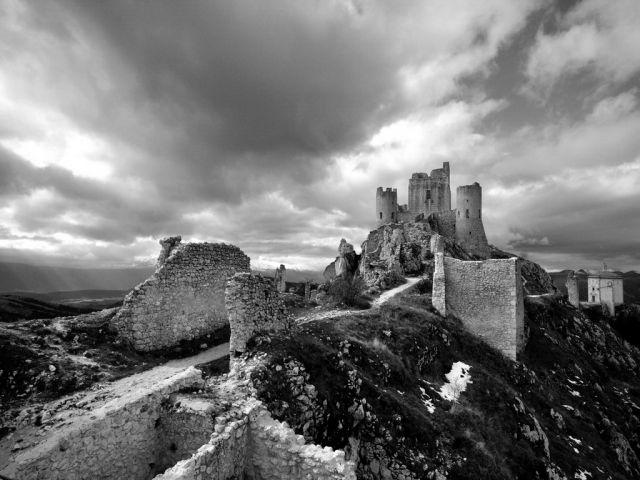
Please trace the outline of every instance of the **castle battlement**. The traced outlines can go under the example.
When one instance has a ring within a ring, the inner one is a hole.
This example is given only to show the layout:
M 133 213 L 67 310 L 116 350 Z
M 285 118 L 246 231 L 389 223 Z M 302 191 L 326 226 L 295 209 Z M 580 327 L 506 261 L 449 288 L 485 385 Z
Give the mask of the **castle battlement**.
M 432 170 L 430 174 L 423 172 L 416 172 L 411 175 L 408 186 L 408 205 L 397 205 L 397 189 L 378 187 L 376 193 L 376 219 L 378 227 L 389 223 L 401 223 L 428 220 L 430 216 L 443 226 L 442 234 L 454 238 L 472 253 L 480 257 L 486 258 L 489 253 L 488 245 L 482 221 L 482 189 L 478 182 L 457 188 L 457 200 L 456 209 L 452 210 L 450 180 L 450 162 L 443 162 L 442 168 Z

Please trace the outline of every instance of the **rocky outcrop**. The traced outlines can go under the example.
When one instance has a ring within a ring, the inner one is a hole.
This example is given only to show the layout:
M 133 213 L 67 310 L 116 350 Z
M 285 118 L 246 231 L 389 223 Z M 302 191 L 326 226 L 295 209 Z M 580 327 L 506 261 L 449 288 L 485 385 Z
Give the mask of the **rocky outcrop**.
M 472 260 L 476 258 L 467 252 L 454 240 L 434 229 L 435 224 L 426 222 L 417 222 L 413 223 L 391 224 L 382 226 L 370 232 L 366 240 L 362 245 L 362 256 L 359 268 L 360 273 L 369 286 L 383 289 L 392 287 L 396 284 L 398 278 L 407 275 L 423 275 L 433 271 L 433 249 L 441 250 L 448 256 L 463 260 Z
M 353 275 L 357 272 L 360 259 L 360 255 L 356 254 L 353 245 L 348 243 L 344 238 L 342 238 L 338 248 L 338 255 L 334 261 L 326 267 L 323 273 L 326 282 L 332 282 L 336 277 Z
M 432 258 L 430 246 L 430 240 L 433 232 L 427 223 L 405 223 L 401 224 L 390 224 L 382 226 L 370 232 L 368 237 L 362 245 L 362 258 L 360 264 L 360 273 L 368 285 L 383 288 L 392 286 L 393 277 L 402 275 L 419 274 L 424 271 L 425 263 Z
M 554 285 L 551 276 L 541 266 L 522 257 L 518 257 L 521 267 L 521 271 L 523 282 L 524 293 L 527 295 L 538 295 L 552 293 L 557 293 L 557 289 Z M 491 253 L 490 258 L 497 259 L 503 259 L 512 257 L 515 255 L 503 251 L 491 245 Z

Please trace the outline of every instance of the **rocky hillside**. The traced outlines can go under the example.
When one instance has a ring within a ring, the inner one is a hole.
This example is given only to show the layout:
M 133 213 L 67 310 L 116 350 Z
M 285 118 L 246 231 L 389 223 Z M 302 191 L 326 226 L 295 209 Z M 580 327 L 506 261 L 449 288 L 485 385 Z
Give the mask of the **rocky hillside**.
M 419 284 L 413 291 L 396 298 L 380 310 L 315 322 L 283 335 L 255 339 L 253 353 L 268 353 L 266 366 L 253 375 L 259 394 L 275 417 L 284 420 L 307 439 L 333 448 L 344 448 L 358 460 L 358 479 L 532 479 L 631 479 L 640 477 L 640 351 L 620 338 L 603 318 L 586 316 L 556 297 L 546 296 L 526 299 L 529 341 L 519 363 L 511 362 L 466 332 L 455 318 L 443 318 L 432 310 L 427 287 Z
M 21 319 L 53 318 L 60 316 L 68 316 L 77 315 L 91 311 L 86 309 L 81 309 L 70 306 L 55 304 L 33 298 L 14 295 L 0 295 L 0 322 L 8 322 Z
M 399 283 L 405 275 L 421 275 L 432 276 L 433 266 L 432 238 L 436 235 L 433 224 L 426 222 L 408 222 L 397 224 L 386 224 L 371 231 L 362 245 L 362 252 L 359 257 L 354 253 L 353 248 L 343 240 L 340 244 L 338 258 L 325 269 L 325 278 L 328 282 L 338 274 L 345 272 L 351 274 L 357 271 L 374 293 L 387 289 Z M 526 294 L 542 294 L 555 292 L 556 288 L 547 272 L 538 265 L 526 259 L 520 257 L 524 289 Z M 468 252 L 452 238 L 440 236 L 445 255 L 462 260 L 483 260 L 483 257 L 478 257 Z M 490 258 L 500 259 L 516 256 L 490 246 Z M 339 264 L 342 268 L 338 269 Z

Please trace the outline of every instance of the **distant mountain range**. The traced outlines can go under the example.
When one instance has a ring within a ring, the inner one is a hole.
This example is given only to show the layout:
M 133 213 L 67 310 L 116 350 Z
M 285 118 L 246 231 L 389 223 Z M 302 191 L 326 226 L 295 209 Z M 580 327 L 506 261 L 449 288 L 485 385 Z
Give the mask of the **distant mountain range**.
M 33 265 L 21 263 L 8 263 L 0 262 L 0 292 L 8 293 L 19 292 L 40 292 L 38 293 L 83 290 L 129 290 L 152 274 L 153 268 L 149 267 L 137 268 L 119 268 L 115 269 L 101 268 L 77 268 Z
M 286 269 L 286 281 L 293 283 L 302 283 L 308 280 L 314 283 L 323 283 L 324 279 L 321 271 L 303 270 Z M 265 277 L 269 277 L 273 278 L 275 275 L 275 269 L 252 269 L 252 273 L 260 274 Z
M 40 266 L 22 263 L 0 262 L 0 293 L 10 293 L 24 296 L 33 293 L 47 293 L 46 301 L 53 301 L 60 300 L 52 297 L 51 292 L 67 292 L 95 290 L 128 291 L 151 275 L 154 271 L 153 267 L 121 268 L 114 269 L 102 268 L 79 268 L 48 266 Z M 294 270 L 287 270 L 287 282 L 303 282 L 308 279 L 314 282 L 322 282 L 322 273 L 318 271 Z M 253 272 L 272 277 L 275 270 L 257 269 Z M 108 296 L 101 293 L 86 296 L 91 299 L 97 296 Z M 76 296 L 63 295 L 67 298 L 80 298 Z
M 634 271 L 622 272 L 615 272 L 619 274 L 623 277 L 624 303 L 636 303 L 640 304 L 640 273 Z M 583 270 L 574 271 L 578 281 L 578 287 L 579 297 L 581 301 L 586 301 L 587 297 L 587 282 L 588 272 Z M 565 284 L 567 276 L 570 270 L 564 270 L 556 272 L 549 272 L 554 284 L 563 294 L 567 293 Z

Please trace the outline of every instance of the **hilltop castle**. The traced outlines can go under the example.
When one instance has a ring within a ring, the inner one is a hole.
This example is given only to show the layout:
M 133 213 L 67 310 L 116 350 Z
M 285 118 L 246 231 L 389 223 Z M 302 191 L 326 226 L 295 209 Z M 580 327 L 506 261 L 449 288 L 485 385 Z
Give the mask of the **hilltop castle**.
M 442 168 L 432 170 L 431 174 L 414 172 L 409 180 L 408 195 L 408 204 L 398 206 L 397 197 L 397 189 L 378 187 L 376 193 L 376 218 L 378 226 L 393 223 L 426 222 L 438 225 L 438 230 L 447 236 L 453 238 L 475 255 L 486 258 L 490 254 L 482 219 L 482 187 L 477 183 L 458 187 L 456 193 L 456 209 L 451 209 L 450 168 L 449 162 L 444 162 Z

